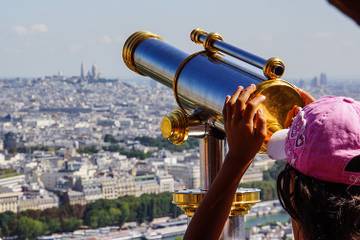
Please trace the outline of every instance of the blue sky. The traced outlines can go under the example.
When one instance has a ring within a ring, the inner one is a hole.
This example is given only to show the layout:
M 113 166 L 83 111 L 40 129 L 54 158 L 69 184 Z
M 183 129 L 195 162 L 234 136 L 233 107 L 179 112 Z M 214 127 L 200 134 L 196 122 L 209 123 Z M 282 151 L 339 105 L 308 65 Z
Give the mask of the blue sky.
M 137 76 L 125 68 L 120 55 L 123 43 L 130 34 L 139 30 L 148 30 L 162 35 L 165 40 L 188 52 L 200 49 L 189 40 L 189 32 L 197 26 L 209 31 L 220 32 L 228 42 L 264 57 L 279 56 L 284 59 L 287 69 L 286 78 L 311 77 L 325 71 L 332 78 L 360 78 L 360 28 L 353 22 L 324 0 L 320 1 L 308 0 L 298 1 L 278 0 L 274 1 L 262 0 L 247 1 L 241 0 L 218 1 L 212 0 L 189 1 L 155 0 L 126 1 L 122 0 L 51 0 L 9 0 L 1 2 L 0 27 L 0 77 L 21 76 L 41 76 L 49 74 L 55 74 L 60 70 L 65 75 L 79 75 L 81 60 L 88 67 L 94 62 L 105 76 L 127 78 Z

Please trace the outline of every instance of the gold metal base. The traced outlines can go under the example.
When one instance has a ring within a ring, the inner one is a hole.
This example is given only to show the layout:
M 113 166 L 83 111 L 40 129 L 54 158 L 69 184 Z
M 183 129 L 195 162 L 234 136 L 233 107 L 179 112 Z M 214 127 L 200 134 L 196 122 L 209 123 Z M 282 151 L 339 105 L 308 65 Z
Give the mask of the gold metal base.
M 177 191 L 173 194 L 173 203 L 182 209 L 188 217 L 192 217 L 195 213 L 201 202 L 204 198 L 207 191 L 199 189 L 189 189 L 185 190 Z M 252 206 L 260 201 L 260 189 L 244 188 L 239 188 L 235 194 L 233 202 L 229 216 L 243 216 L 248 213 Z

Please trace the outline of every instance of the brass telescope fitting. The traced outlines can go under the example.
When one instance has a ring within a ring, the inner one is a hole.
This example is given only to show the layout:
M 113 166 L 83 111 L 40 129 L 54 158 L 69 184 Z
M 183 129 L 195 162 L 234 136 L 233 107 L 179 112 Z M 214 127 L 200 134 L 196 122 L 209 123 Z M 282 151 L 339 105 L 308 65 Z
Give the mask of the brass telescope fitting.
M 202 44 L 205 50 L 209 51 L 211 53 L 215 53 L 219 51 L 213 46 L 213 45 L 215 41 L 223 41 L 223 37 L 220 34 L 211 32 L 212 33 L 207 33 L 207 32 L 200 28 L 197 28 L 193 30 L 190 35 L 191 40 L 197 44 Z M 206 37 L 203 41 L 199 38 L 202 36 L 206 36 Z
M 216 53 L 217 51 L 217 49 L 213 47 L 213 43 L 216 41 L 222 41 L 223 39 L 223 38 L 220 34 L 216 33 L 209 33 L 206 39 L 203 44 L 205 49 L 210 52 L 212 53 Z
M 271 79 L 281 78 L 285 71 L 285 65 L 281 59 L 276 57 L 271 58 L 266 60 L 253 54 L 240 49 L 223 42 L 223 38 L 220 34 L 216 33 L 209 33 L 200 28 L 196 28 L 191 32 L 190 37 L 194 43 L 203 45 L 205 49 L 211 53 L 220 52 L 229 55 L 256 67 L 262 69 L 264 76 Z
M 150 38 L 160 39 L 162 38 L 158 35 L 154 34 L 150 32 L 140 31 L 133 33 L 126 41 L 123 47 L 122 54 L 123 60 L 128 68 L 137 73 L 143 75 L 140 71 L 137 70 L 136 65 L 134 59 L 134 53 L 137 46 L 143 41 Z
M 207 35 L 208 33 L 202 29 L 200 28 L 196 28 L 195 30 L 194 28 L 190 34 L 190 38 L 194 43 L 198 44 L 202 44 L 204 42 L 200 41 L 199 37 L 202 35 Z
M 196 118 L 192 116 L 188 116 L 182 109 L 177 109 L 165 116 L 163 118 L 160 126 L 163 138 L 168 139 L 172 143 L 176 145 L 182 144 L 187 140 L 189 136 L 202 137 L 207 134 L 207 125 Z
M 167 139 L 172 143 L 176 145 L 179 145 L 183 143 L 187 140 L 188 136 L 188 119 L 185 113 L 182 111 L 178 109 L 167 115 L 163 117 L 160 127 L 161 128 L 162 136 Z
M 276 57 L 275 57 L 268 59 L 265 66 L 263 68 L 263 72 L 265 76 L 269 79 L 274 79 L 279 78 L 284 74 L 285 70 L 285 65 L 281 59 Z

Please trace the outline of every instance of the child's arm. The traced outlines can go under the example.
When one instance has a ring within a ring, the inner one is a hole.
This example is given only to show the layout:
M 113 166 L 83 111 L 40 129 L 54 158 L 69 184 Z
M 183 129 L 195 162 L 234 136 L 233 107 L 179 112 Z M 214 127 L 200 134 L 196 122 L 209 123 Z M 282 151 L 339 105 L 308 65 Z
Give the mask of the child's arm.
M 228 217 L 233 199 L 237 188 L 241 178 L 250 164 L 255 155 L 259 150 L 266 136 L 266 122 L 262 112 L 258 108 L 259 104 L 265 100 L 265 97 L 261 95 L 256 97 L 249 101 L 248 100 L 250 96 L 256 89 L 255 84 L 244 89 L 240 86 L 233 95 L 226 98 L 223 112 L 225 128 L 229 149 L 223 165 L 190 223 L 184 237 L 185 240 L 209 239 L 217 240 L 221 234 L 224 225 Z

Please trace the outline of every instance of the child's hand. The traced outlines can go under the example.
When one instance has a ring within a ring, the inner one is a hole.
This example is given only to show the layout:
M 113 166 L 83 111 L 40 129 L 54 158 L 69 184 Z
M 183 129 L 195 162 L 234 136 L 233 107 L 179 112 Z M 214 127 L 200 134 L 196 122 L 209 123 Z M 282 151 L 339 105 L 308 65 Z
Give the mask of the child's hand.
M 249 97 L 254 93 L 256 89 L 256 85 L 251 85 L 245 89 L 243 87 L 239 87 L 231 97 L 227 95 L 223 110 L 224 123 L 229 149 L 228 155 L 229 155 L 231 159 L 251 161 L 259 150 L 264 141 L 267 133 L 266 130 L 266 120 L 262 111 L 257 107 L 265 100 L 265 96 L 259 95 L 249 101 Z

